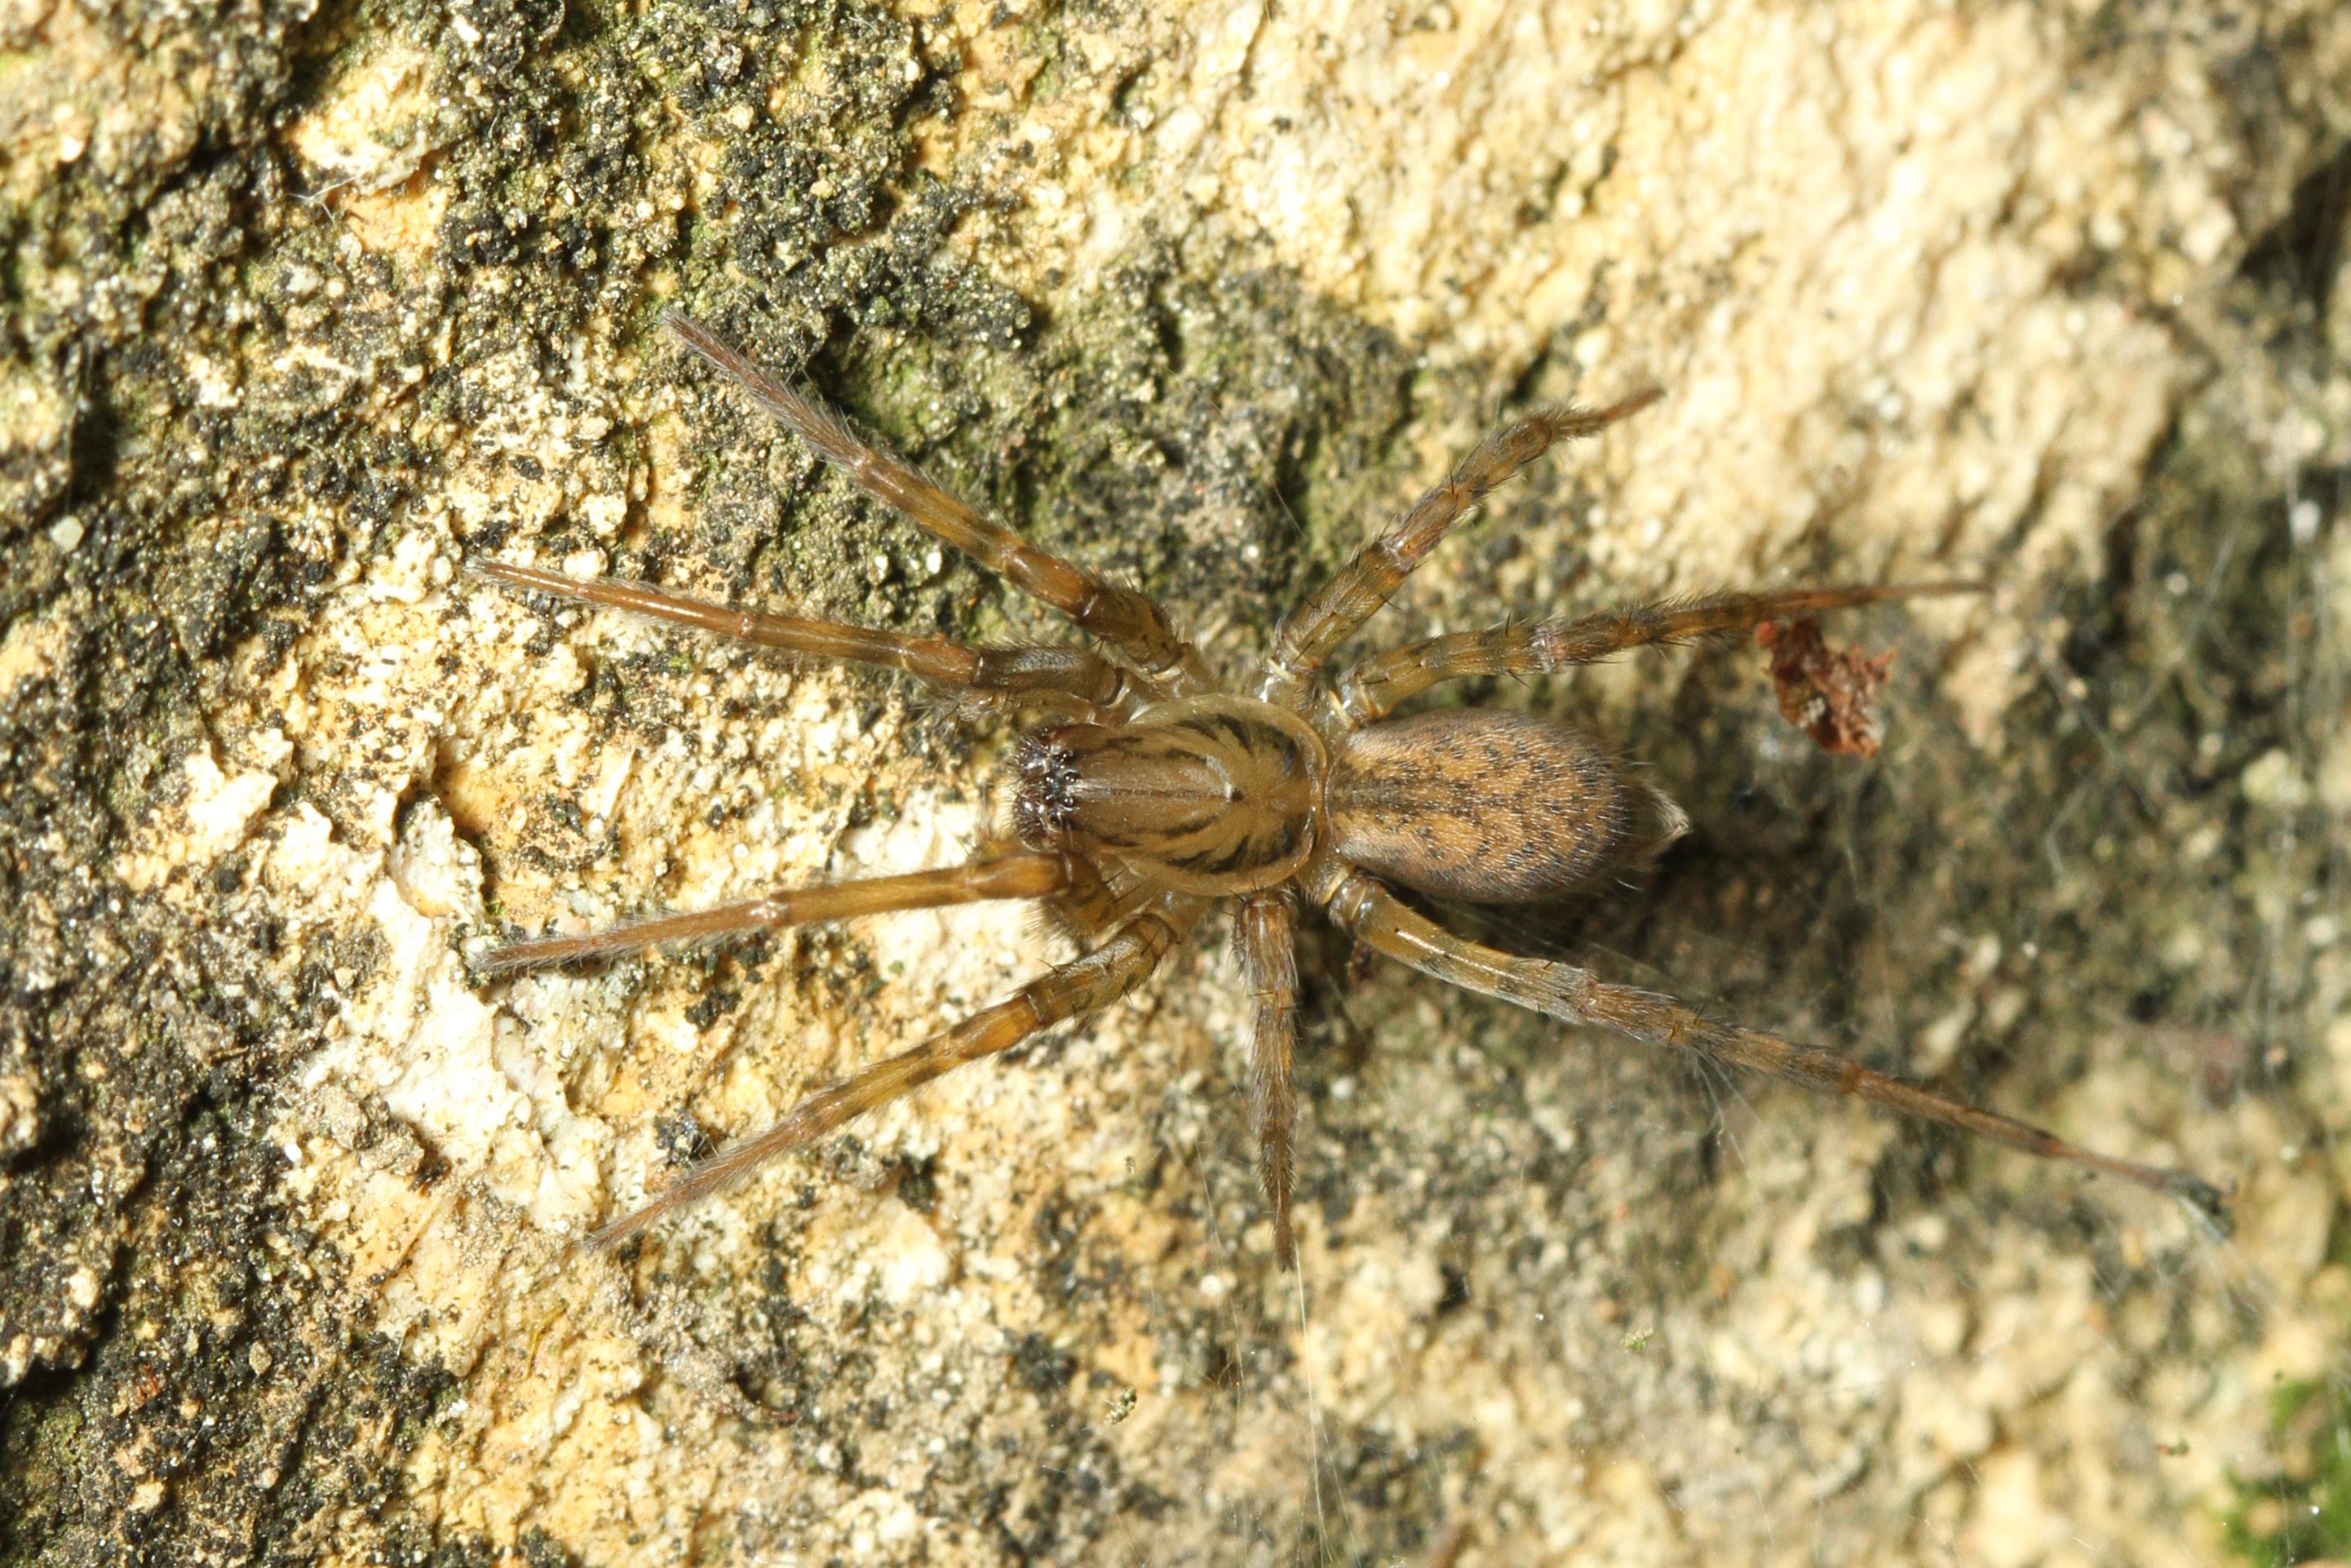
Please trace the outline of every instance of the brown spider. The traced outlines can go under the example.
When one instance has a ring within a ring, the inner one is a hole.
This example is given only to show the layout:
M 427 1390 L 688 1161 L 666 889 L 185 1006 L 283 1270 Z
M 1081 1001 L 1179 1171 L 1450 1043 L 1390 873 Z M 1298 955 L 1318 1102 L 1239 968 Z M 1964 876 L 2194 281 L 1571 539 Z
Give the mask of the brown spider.
M 1540 409 L 1501 429 L 1280 622 L 1249 695 L 1225 691 L 1153 600 L 1075 566 L 985 518 L 681 315 L 668 328 L 860 487 L 1061 613 L 1106 648 L 966 646 L 946 640 L 731 609 L 617 579 L 578 580 L 537 568 L 480 560 L 467 570 L 503 584 L 637 612 L 803 656 L 879 665 L 1005 706 L 1054 716 L 1019 742 L 1012 818 L 1017 838 L 956 867 L 801 889 L 594 933 L 517 940 L 480 960 L 493 973 L 855 915 L 997 899 L 1036 899 L 1087 951 L 943 1033 L 810 1095 L 774 1126 L 685 1171 L 647 1204 L 595 1232 L 590 1245 L 609 1246 L 947 1071 L 1100 1010 L 1141 986 L 1215 902 L 1238 899 L 1238 938 L 1255 1003 L 1251 1104 L 1280 1259 L 1290 1262 L 1296 908 L 1301 894 L 1366 947 L 1445 981 L 1550 1015 L 1772 1075 L 1824 1093 L 1853 1094 L 2045 1157 L 2072 1161 L 2219 1211 L 2221 1194 L 2200 1177 L 2079 1148 L 2042 1130 L 1564 964 L 1512 955 L 1458 937 L 1398 899 L 1391 883 L 1438 897 L 1503 905 L 1549 900 L 1650 859 L 1685 829 L 1681 810 L 1581 733 L 1540 717 L 1470 709 L 1389 717 L 1397 705 L 1443 681 L 1491 674 L 1537 674 L 1823 610 L 1975 588 L 1953 581 L 1722 595 L 1424 640 L 1360 664 L 1322 685 L 1323 664 L 1487 494 L 1561 439 L 1593 434 L 1656 400 L 1653 388 L 1599 410 Z

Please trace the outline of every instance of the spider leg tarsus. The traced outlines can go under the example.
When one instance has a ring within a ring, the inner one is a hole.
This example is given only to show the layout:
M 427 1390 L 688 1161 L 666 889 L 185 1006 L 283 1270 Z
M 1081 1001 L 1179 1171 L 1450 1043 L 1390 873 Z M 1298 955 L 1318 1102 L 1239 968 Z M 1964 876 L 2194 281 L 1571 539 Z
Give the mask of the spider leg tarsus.
M 2219 1184 L 2184 1171 L 2168 1170 L 2161 1173 L 2165 1187 L 2206 1220 L 2210 1222 L 2225 1234 L 2231 1224 L 2231 1204 L 2234 1196 L 2234 1183 Z

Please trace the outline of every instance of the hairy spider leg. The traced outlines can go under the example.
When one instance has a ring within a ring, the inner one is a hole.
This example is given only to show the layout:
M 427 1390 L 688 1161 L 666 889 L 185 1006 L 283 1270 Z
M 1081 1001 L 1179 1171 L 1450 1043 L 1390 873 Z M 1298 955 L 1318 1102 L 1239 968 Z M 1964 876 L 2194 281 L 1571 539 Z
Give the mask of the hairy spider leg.
M 1165 610 L 1140 591 L 1110 582 L 1035 545 L 936 486 L 907 463 L 852 428 L 844 420 L 766 373 L 707 329 L 673 310 L 664 321 L 692 350 L 740 385 L 754 400 L 867 494 L 894 508 L 928 534 L 980 561 L 1110 646 L 1148 675 L 1161 679 L 1177 695 L 1214 685 L 1196 648 L 1176 632 Z
M 1653 386 L 1600 410 L 1562 407 L 1540 409 L 1495 433 L 1472 451 L 1445 480 L 1428 489 L 1401 517 L 1288 614 L 1277 630 L 1268 654 L 1259 695 L 1266 701 L 1294 705 L 1331 653 L 1380 609 L 1452 528 L 1493 490 L 1559 441 L 1593 434 L 1656 402 L 1663 393 Z
M 1511 955 L 1461 938 L 1410 909 L 1374 878 L 1350 870 L 1332 887 L 1327 906 L 1332 918 L 1371 949 L 1441 980 L 1570 1022 L 1604 1026 L 1648 1044 L 1667 1046 L 1783 1080 L 1819 1093 L 1856 1096 L 2045 1158 L 2070 1162 L 2183 1199 L 2211 1219 L 2221 1217 L 2225 1198 L 2218 1187 L 2191 1173 L 2125 1160 L 2070 1144 L 2042 1129 L 1940 1095 L 1860 1066 L 1834 1054 L 1709 1019 L 1667 997 L 1604 982 L 1575 966 Z
M 974 648 L 935 635 L 922 636 L 788 616 L 752 612 L 618 578 L 578 579 L 543 569 L 484 559 L 466 562 L 467 574 L 582 603 L 614 608 L 807 658 L 867 664 L 907 673 L 943 689 L 963 691 L 1016 706 L 1048 708 L 1084 719 L 1118 706 L 1125 696 L 1126 677 L 1117 667 L 1088 649 L 1045 646 Z
M 1541 674 L 1605 659 L 1645 643 L 1670 645 L 1704 636 L 1734 632 L 1790 616 L 1872 602 L 1980 591 L 1984 585 L 1976 581 L 1939 580 L 1907 584 L 1827 587 L 1764 593 L 1729 593 L 1621 609 L 1574 619 L 1552 618 L 1517 626 L 1444 635 L 1401 647 L 1360 663 L 1339 678 L 1333 691 L 1340 711 L 1353 725 L 1368 724 L 1384 716 L 1405 701 L 1441 682 L 1488 674 Z
M 950 906 L 972 902 L 1048 898 L 1100 884 L 1094 872 L 1073 855 L 1022 850 L 989 853 L 957 866 L 773 892 L 762 897 L 713 908 L 647 918 L 583 934 L 528 938 L 502 945 L 481 956 L 475 967 L 486 976 L 582 960 L 602 959 L 672 945 L 721 939 L 790 926 L 882 913 Z
M 1248 896 L 1242 906 L 1238 925 L 1240 952 L 1254 1008 L 1250 1082 L 1252 1115 L 1259 1150 L 1259 1176 L 1274 1220 L 1276 1261 L 1286 1266 L 1295 1263 L 1295 1241 L 1291 1217 L 1292 1140 L 1296 1112 L 1292 1066 L 1297 1033 L 1299 983 L 1295 953 L 1295 906 L 1290 892 L 1284 888 Z
M 1013 994 L 905 1052 L 883 1060 L 809 1096 L 773 1126 L 684 1171 L 643 1207 L 592 1234 L 588 1246 L 608 1249 L 673 1212 L 735 1184 L 774 1158 L 799 1148 L 968 1062 L 1008 1051 L 1058 1024 L 1101 1011 L 1146 980 L 1206 906 L 1204 900 L 1166 894 L 1155 907 L 1129 921 L 1090 954 L 1052 969 Z

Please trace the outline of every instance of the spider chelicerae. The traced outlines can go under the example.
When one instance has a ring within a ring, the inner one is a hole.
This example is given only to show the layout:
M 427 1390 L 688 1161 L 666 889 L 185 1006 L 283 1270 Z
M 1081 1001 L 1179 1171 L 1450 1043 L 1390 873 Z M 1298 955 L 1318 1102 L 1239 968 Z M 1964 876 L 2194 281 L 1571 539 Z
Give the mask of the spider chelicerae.
M 1974 590 L 1962 581 L 1827 587 L 1708 597 L 1429 638 L 1326 675 L 1327 662 L 1486 496 L 1560 440 L 1594 434 L 1656 400 L 1651 388 L 1601 409 L 1539 408 L 1501 428 L 1281 621 L 1249 683 L 1228 689 L 1155 601 L 1035 546 L 966 505 L 689 319 L 671 313 L 668 329 L 862 490 L 1068 618 L 1098 646 L 969 647 L 946 639 L 738 610 L 618 579 L 582 580 L 496 559 L 469 562 L 472 575 L 587 604 L 614 607 L 808 658 L 876 665 L 1048 722 L 1019 742 L 1010 838 L 956 867 L 776 892 L 755 900 L 592 932 L 516 940 L 481 956 L 481 970 L 497 973 L 872 914 L 1000 899 L 1036 900 L 1083 953 L 924 1042 L 809 1095 L 775 1125 L 695 1166 L 590 1239 L 605 1247 L 939 1076 L 1105 1008 L 1142 986 L 1215 904 L 1237 900 L 1238 941 L 1253 1001 L 1250 1103 L 1279 1259 L 1295 1260 L 1291 1204 L 1298 987 L 1293 939 L 1301 903 L 1318 907 L 1364 947 L 1437 978 L 1552 1016 L 1781 1078 L 1819 1092 L 1854 1095 L 2024 1151 L 2116 1176 L 2218 1214 L 2222 1195 L 2199 1176 L 2096 1153 L 2034 1127 L 1564 963 L 1515 955 L 1458 936 L 1398 897 L 1397 885 L 1434 898 L 1499 905 L 1547 903 L 1646 862 L 1686 829 L 1674 803 L 1578 730 L 1524 714 L 1468 708 L 1395 716 L 1399 705 L 1442 682 L 1485 674 L 1536 674 L 1844 606 Z

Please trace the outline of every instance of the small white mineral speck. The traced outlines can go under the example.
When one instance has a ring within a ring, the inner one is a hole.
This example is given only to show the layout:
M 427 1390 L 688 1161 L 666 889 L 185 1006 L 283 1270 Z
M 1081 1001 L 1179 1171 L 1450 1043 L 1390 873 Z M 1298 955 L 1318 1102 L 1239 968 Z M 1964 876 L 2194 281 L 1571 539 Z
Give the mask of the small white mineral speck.
M 66 1291 L 68 1301 L 77 1308 L 86 1311 L 94 1306 L 99 1299 L 99 1280 L 94 1270 L 86 1266 L 75 1270 L 67 1280 Z

